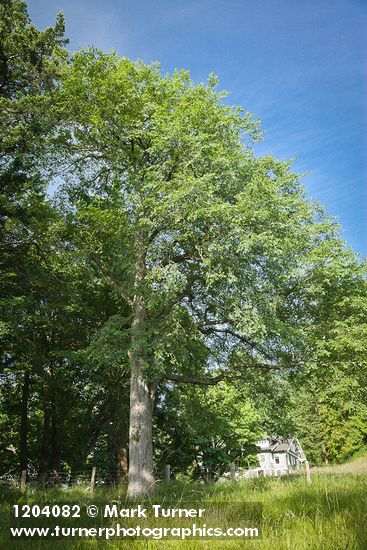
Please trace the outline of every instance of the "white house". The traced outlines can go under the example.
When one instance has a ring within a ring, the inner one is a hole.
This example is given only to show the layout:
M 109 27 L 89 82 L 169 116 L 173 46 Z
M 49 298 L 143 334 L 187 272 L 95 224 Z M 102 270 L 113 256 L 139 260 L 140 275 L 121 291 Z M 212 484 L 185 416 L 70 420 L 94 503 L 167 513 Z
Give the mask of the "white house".
M 218 480 L 219 483 L 229 480 L 234 475 L 234 479 L 261 477 L 262 476 L 273 476 L 277 477 L 286 474 L 295 473 L 301 469 L 302 464 L 306 462 L 306 458 L 298 439 L 295 437 L 267 436 L 256 443 L 259 451 L 257 455 L 259 462 L 259 467 L 245 470 L 238 470 L 232 474 L 229 472 L 224 473 Z
M 256 444 L 259 449 L 258 457 L 259 461 L 259 468 L 256 468 L 257 472 L 257 476 L 280 476 L 284 474 L 292 473 L 300 469 L 306 458 L 298 439 L 294 437 L 266 436 Z

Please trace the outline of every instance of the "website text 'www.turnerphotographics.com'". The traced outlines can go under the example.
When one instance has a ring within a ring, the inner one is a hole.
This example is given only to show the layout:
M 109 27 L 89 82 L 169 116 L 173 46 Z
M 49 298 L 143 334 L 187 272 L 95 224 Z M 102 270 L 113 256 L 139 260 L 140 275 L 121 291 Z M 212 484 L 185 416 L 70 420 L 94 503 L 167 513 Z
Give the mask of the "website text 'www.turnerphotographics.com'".
M 45 539 L 76 538 L 109 540 L 118 538 L 128 540 L 139 539 L 166 540 L 170 539 L 185 540 L 189 539 L 214 540 L 259 539 L 261 535 L 261 527 L 262 507 L 260 503 L 224 503 L 214 502 L 202 504 L 196 503 L 164 504 L 128 504 L 121 501 L 114 501 L 109 503 L 84 505 L 59 503 L 37 505 L 17 504 L 12 507 L 11 514 L 10 537 L 25 539 Z

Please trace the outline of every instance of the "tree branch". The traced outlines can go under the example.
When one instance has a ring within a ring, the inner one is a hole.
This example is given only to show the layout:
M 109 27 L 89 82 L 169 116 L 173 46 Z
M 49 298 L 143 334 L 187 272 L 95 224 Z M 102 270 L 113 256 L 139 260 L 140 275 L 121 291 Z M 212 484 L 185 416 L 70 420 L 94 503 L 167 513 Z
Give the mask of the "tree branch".
M 293 368 L 296 366 L 301 366 L 298 364 L 280 365 L 258 364 L 250 364 L 246 365 L 240 364 L 231 367 L 217 376 L 205 378 L 201 378 L 189 376 L 184 376 L 173 374 L 169 374 L 163 380 L 196 385 L 215 385 L 224 380 L 229 379 L 239 379 L 241 376 L 232 376 L 234 371 L 238 371 L 240 369 L 252 369 L 275 370 L 281 370 L 289 368 Z
M 105 279 L 117 292 L 132 308 L 134 302 L 122 291 L 121 287 L 113 278 L 108 272 L 106 267 L 99 256 L 95 253 L 91 253 L 90 256 L 101 272 Z
M 248 339 L 244 336 L 238 333 L 232 329 L 228 327 L 222 328 L 218 328 L 214 325 L 222 325 L 227 323 L 231 323 L 229 319 L 222 319 L 218 320 L 209 320 L 202 323 L 198 327 L 199 331 L 204 335 L 211 334 L 216 335 L 218 338 L 220 333 L 232 336 L 248 346 L 252 349 L 258 351 L 265 359 L 270 359 L 269 355 L 261 348 L 260 344 L 257 344 Z
M 219 375 L 215 377 L 209 378 L 201 378 L 171 374 L 166 377 L 165 380 L 170 381 L 189 384 L 200 385 L 215 385 L 224 379 L 224 375 Z

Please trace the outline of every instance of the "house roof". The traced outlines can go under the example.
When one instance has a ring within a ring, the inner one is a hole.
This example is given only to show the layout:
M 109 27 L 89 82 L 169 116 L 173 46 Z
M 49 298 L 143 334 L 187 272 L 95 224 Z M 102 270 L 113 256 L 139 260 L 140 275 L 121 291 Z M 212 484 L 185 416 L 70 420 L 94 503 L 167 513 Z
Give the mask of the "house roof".
M 290 446 L 290 444 L 286 443 L 278 443 L 276 444 L 269 449 L 273 452 L 285 452 L 289 450 Z
M 258 444 L 260 448 L 262 453 L 271 452 L 271 453 L 276 452 L 286 452 L 290 451 L 291 446 L 293 442 L 293 438 L 288 438 L 277 436 L 273 437 L 268 437 L 264 438 L 270 442 L 268 448 Z
M 256 444 L 259 449 L 258 454 L 271 453 L 271 454 L 278 453 L 287 453 L 291 455 L 301 462 L 307 459 L 306 458 L 299 442 L 295 437 L 291 436 L 286 437 L 282 436 L 266 436 Z
M 287 452 L 290 448 L 291 447 L 287 444 L 283 443 L 276 443 L 278 444 L 273 445 L 270 447 L 263 449 L 261 449 L 261 453 L 266 453 L 283 452 Z

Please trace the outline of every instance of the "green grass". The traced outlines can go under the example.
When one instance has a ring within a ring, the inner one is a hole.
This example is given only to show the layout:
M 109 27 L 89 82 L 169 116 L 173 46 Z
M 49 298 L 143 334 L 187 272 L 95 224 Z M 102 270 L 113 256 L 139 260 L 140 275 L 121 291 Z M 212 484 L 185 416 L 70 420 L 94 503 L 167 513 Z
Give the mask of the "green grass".
M 154 503 L 161 503 L 168 499 L 177 503 L 181 500 L 204 503 L 210 501 L 233 502 L 262 502 L 263 508 L 262 537 L 260 541 L 239 542 L 211 541 L 187 541 L 183 542 L 171 541 L 151 541 L 129 542 L 112 540 L 108 542 L 97 540 L 27 540 L 9 541 L 7 534 L 10 520 L 10 506 L 15 503 L 41 504 L 64 501 L 81 504 L 94 503 L 100 506 L 121 496 L 121 492 L 116 489 L 97 489 L 92 496 L 81 489 L 65 491 L 54 490 L 29 492 L 25 496 L 14 490 L 4 490 L 0 491 L 1 521 L 0 548 L 9 549 L 76 549 L 80 550 L 98 548 L 118 549 L 122 548 L 154 550 L 163 546 L 165 550 L 178 549 L 210 549 L 214 544 L 217 549 L 253 548 L 264 550 L 365 550 L 367 546 L 367 475 L 327 475 L 318 473 L 313 475 L 313 482 L 311 486 L 307 486 L 303 477 L 297 477 L 273 479 L 267 478 L 250 480 L 222 485 L 172 482 L 168 485 L 162 484 L 158 487 L 154 499 Z

